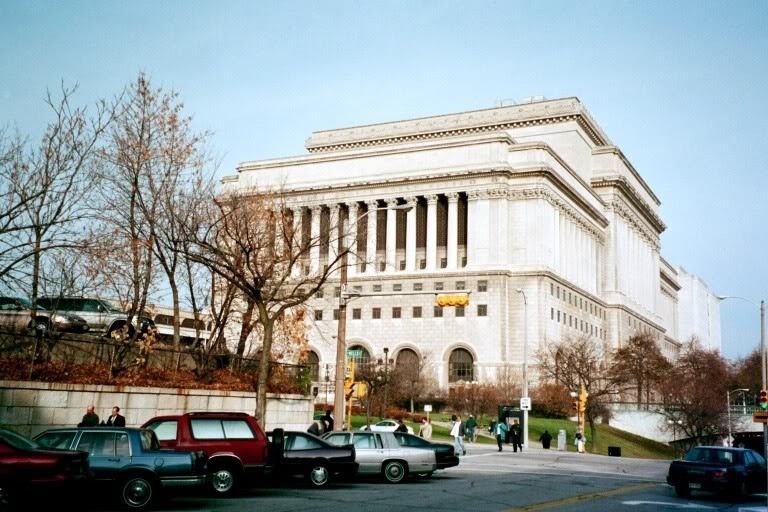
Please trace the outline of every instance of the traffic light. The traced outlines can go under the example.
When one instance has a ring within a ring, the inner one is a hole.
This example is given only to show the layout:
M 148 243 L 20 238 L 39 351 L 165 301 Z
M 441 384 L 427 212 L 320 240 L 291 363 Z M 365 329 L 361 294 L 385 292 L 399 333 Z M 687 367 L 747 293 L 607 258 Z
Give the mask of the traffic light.
M 761 390 L 760 393 L 759 398 L 759 402 L 760 408 L 764 410 L 768 409 L 768 391 L 766 390 Z
M 579 396 L 579 413 L 584 413 L 586 410 L 587 403 L 587 399 L 589 395 L 584 385 L 583 386 L 582 384 L 581 389 Z
M 436 305 L 440 307 L 464 307 L 469 305 L 469 294 L 465 293 L 457 293 L 455 294 L 438 294 L 436 298 Z

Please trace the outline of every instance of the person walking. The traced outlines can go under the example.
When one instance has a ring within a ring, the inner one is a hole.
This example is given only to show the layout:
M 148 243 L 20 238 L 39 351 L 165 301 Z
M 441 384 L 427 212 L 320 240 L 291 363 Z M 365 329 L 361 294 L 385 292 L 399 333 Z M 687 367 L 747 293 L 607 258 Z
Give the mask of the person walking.
M 450 433 L 454 440 L 454 451 L 457 456 L 466 455 L 466 451 L 464 446 L 462 437 L 463 435 L 462 430 L 463 426 L 459 416 L 455 415 L 451 416 L 452 423 L 452 427 Z
M 523 434 L 520 428 L 520 424 L 516 419 L 510 428 L 512 444 L 512 449 L 516 454 L 518 447 L 522 453 L 523 450 L 523 444 L 522 440 L 523 438 Z
M 398 425 L 396 429 L 395 428 L 395 432 L 402 433 L 408 433 L 408 428 L 406 424 L 404 423 L 402 419 L 398 420 Z
M 465 425 L 465 429 L 468 442 L 473 443 L 475 442 L 477 434 L 477 422 L 474 416 L 470 414 L 468 419 Z
M 431 440 L 432 434 L 432 425 L 426 417 L 423 417 L 421 421 L 421 425 L 419 429 L 419 436 L 427 440 Z
M 334 421 L 331 410 L 329 409 L 328 409 L 322 419 L 325 428 L 325 432 L 332 432 L 334 427 Z
M 99 425 L 99 416 L 94 412 L 96 407 L 92 404 L 87 406 L 86 414 L 83 417 L 81 422 L 78 425 L 78 427 L 94 427 Z
M 539 441 L 541 442 L 543 450 L 544 449 L 550 449 L 551 442 L 552 438 L 551 434 L 549 434 L 548 430 L 545 430 L 543 434 L 540 436 Z
M 497 443 L 499 452 L 502 452 L 502 447 L 507 434 L 507 427 L 506 423 L 502 422 L 497 422 L 493 421 L 491 425 L 492 431 L 496 438 Z
M 107 420 L 106 425 L 108 426 L 121 427 L 125 427 L 126 423 L 125 421 L 125 417 L 119 414 L 120 408 L 119 406 L 114 406 L 112 409 L 111 414 Z
M 577 430 L 574 439 L 574 443 L 577 448 L 578 453 L 585 453 L 586 438 L 581 430 Z

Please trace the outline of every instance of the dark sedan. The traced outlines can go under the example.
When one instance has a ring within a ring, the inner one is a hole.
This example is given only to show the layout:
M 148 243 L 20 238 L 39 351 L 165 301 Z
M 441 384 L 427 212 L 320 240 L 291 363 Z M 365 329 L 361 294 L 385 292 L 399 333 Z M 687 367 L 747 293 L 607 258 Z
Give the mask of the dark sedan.
M 352 445 L 342 446 L 335 446 L 309 433 L 276 429 L 268 434 L 272 444 L 278 444 L 280 436 L 284 437 L 282 453 L 278 453 L 275 468 L 279 476 L 291 476 L 298 475 L 306 477 L 311 486 L 320 488 L 327 485 L 335 475 L 344 476 L 353 476 L 357 471 L 358 465 L 355 459 L 355 450 Z
M 41 495 L 51 495 L 72 489 L 72 484 L 80 484 L 88 479 L 88 454 L 77 451 L 50 450 L 19 434 L 0 428 L 0 503 L 9 501 L 13 503 L 19 495 L 35 492 Z
M 454 448 L 452 444 L 432 442 L 411 434 L 394 432 L 394 434 L 401 446 L 406 446 L 414 448 L 422 448 L 434 451 L 437 465 L 437 469 L 444 469 L 459 465 L 459 457 L 455 455 Z M 417 476 L 424 477 L 431 476 L 431 472 L 418 474 Z
M 688 498 L 693 490 L 723 494 L 740 499 L 757 492 L 766 492 L 766 460 L 758 453 L 749 449 L 730 448 L 711 446 L 701 446 L 690 449 L 681 460 L 676 460 L 671 463 L 666 482 L 673 487 L 679 497 Z

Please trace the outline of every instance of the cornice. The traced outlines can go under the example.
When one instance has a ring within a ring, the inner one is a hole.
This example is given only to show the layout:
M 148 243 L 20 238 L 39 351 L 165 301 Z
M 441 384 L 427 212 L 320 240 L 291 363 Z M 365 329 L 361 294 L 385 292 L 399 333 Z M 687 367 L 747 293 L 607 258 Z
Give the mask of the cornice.
M 659 251 L 661 247 L 660 241 L 658 235 L 650 230 L 646 226 L 637 216 L 634 212 L 620 201 L 613 201 L 605 205 L 606 211 L 613 211 L 622 218 L 644 239 L 657 251 Z
M 623 153 L 618 147 L 611 145 L 603 145 L 605 146 L 593 148 L 592 153 L 593 155 L 606 154 L 616 154 L 644 189 L 651 197 L 658 207 L 662 204 L 659 199 L 655 194 L 650 187 L 636 170 Z
M 306 141 L 305 146 L 310 153 L 351 150 L 356 148 L 425 140 L 524 127 L 559 123 L 573 121 L 577 122 L 596 146 L 610 145 L 610 141 L 577 98 L 565 98 L 534 103 L 486 109 L 386 123 L 376 124 L 316 132 Z
M 651 225 L 657 230 L 659 234 L 666 230 L 666 225 L 658 215 L 653 211 L 648 203 L 642 198 L 638 192 L 624 176 L 612 176 L 593 179 L 591 184 L 594 189 L 610 187 L 619 189 L 648 220 Z

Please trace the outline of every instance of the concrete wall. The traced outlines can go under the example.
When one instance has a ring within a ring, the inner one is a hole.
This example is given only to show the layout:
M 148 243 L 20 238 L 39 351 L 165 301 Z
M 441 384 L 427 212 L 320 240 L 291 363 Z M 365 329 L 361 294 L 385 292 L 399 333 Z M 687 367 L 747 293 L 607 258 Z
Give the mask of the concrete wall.
M 0 426 L 31 436 L 49 428 L 73 426 L 79 424 L 88 404 L 94 404 L 101 419 L 107 419 L 114 405 L 118 405 L 126 419 L 127 426 L 139 426 L 154 416 L 200 411 L 214 412 L 219 411 L 244 412 L 253 414 L 256 403 L 255 393 L 248 392 L 142 387 L 70 384 L 16 381 L 0 381 Z M 313 399 L 302 395 L 268 394 L 267 421 L 261 426 L 266 430 L 281 427 L 290 430 L 304 430 L 311 424 L 313 413 Z

